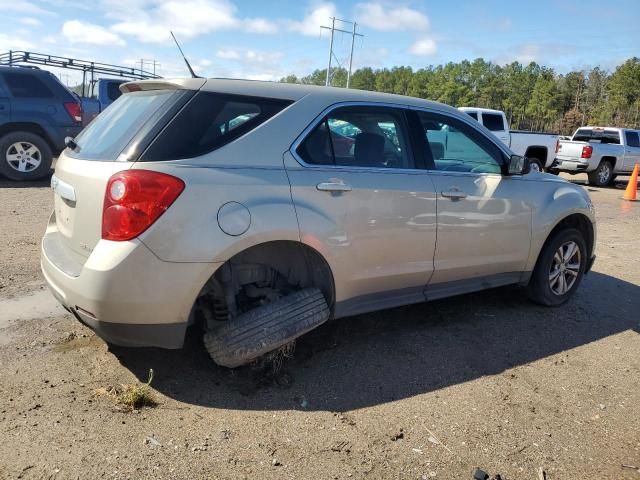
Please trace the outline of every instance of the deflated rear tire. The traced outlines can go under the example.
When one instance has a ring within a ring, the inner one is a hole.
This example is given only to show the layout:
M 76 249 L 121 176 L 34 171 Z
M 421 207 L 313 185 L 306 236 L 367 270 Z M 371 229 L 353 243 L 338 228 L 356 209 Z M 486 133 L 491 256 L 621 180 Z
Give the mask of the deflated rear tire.
M 204 337 L 204 345 L 215 363 L 225 367 L 234 368 L 250 362 L 265 354 L 286 344 L 324 323 L 329 318 L 330 310 L 321 291 L 315 288 L 308 288 L 288 295 L 266 305 L 260 306 L 223 323 L 214 330 L 207 332 Z
M 582 234 L 578 229 L 568 228 L 559 231 L 548 241 L 539 256 L 527 289 L 528 296 L 534 302 L 547 306 L 558 306 L 567 302 L 577 289 L 582 281 L 588 260 L 586 244 Z

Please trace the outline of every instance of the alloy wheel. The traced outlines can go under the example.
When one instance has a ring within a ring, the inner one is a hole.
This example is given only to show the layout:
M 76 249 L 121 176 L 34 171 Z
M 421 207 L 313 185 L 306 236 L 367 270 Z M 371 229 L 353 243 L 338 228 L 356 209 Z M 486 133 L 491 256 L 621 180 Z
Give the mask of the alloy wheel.
M 581 264 L 581 256 L 580 249 L 576 242 L 572 241 L 568 241 L 559 247 L 553 257 L 549 275 L 549 285 L 552 292 L 556 295 L 560 296 L 569 292 L 574 285 L 579 275 Z
M 12 169 L 22 173 L 27 173 L 36 170 L 40 165 L 42 161 L 42 155 L 37 146 L 29 142 L 17 142 L 10 145 L 5 154 L 6 161 Z

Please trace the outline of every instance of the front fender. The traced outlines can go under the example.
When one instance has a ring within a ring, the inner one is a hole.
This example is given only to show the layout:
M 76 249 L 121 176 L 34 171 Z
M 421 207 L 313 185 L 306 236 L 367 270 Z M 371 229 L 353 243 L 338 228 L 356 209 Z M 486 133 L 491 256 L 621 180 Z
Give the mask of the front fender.
M 592 204 L 587 192 L 581 187 L 565 181 L 541 181 L 539 187 L 535 189 L 536 197 L 534 201 L 532 219 L 532 234 L 530 252 L 525 271 L 532 271 L 539 255 L 546 241 L 553 230 L 564 220 L 573 215 L 583 215 L 593 227 L 593 243 L 591 257 L 595 248 L 596 233 L 595 222 L 595 216 L 592 209 Z

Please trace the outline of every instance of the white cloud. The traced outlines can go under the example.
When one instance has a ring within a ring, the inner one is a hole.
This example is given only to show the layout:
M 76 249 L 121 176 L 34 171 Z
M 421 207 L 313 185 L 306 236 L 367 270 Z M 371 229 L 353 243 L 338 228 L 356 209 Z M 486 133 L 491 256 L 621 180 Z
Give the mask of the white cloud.
M 72 20 L 64 22 L 62 29 L 63 36 L 72 43 L 79 43 L 101 45 L 120 46 L 124 46 L 125 42 L 116 34 L 99 25 L 89 23 L 85 23 L 78 20 Z
M 531 44 L 525 44 L 517 47 L 514 53 L 514 59 L 521 63 L 527 64 L 538 61 L 540 56 L 541 51 L 541 47 L 539 45 Z
M 251 33 L 266 34 L 277 32 L 277 28 L 274 23 L 262 18 L 250 18 L 244 19 L 237 17 L 236 6 L 228 0 L 171 0 L 167 1 L 157 0 L 104 0 L 103 5 L 110 18 L 114 18 L 118 21 L 111 26 L 111 30 L 117 33 L 134 37 L 142 42 L 153 43 L 171 43 L 170 31 L 174 32 L 179 39 L 189 39 L 212 32 L 235 29 Z
M 320 33 L 320 28 L 322 25 L 326 26 L 330 26 L 330 17 L 336 16 L 336 6 L 332 3 L 321 3 L 323 4 L 318 4 L 300 21 L 290 21 L 288 26 L 289 30 L 309 36 L 318 36 Z
M 423 12 L 406 7 L 397 6 L 393 4 L 385 5 L 378 3 L 358 3 L 355 8 L 355 16 L 361 25 L 380 31 L 405 31 L 409 30 L 420 31 L 425 31 L 429 29 L 430 23 L 428 18 Z
M 8 12 L 21 13 L 35 15 L 54 15 L 54 13 L 48 10 L 42 8 L 34 3 L 30 1 L 24 0 L 0 0 L 0 10 L 4 13 Z
M 32 17 L 24 17 L 19 20 L 20 23 L 24 25 L 31 26 L 37 26 L 41 25 L 42 22 L 36 18 Z
M 252 33 L 267 34 L 272 34 L 277 33 L 278 29 L 277 25 L 273 22 L 260 18 L 253 18 L 251 19 L 245 19 L 243 22 L 243 29 L 248 32 Z
M 437 53 L 437 44 L 433 38 L 426 37 L 417 40 L 413 43 L 409 49 L 409 53 L 418 56 L 431 56 Z
M 30 41 L 18 36 L 11 36 L 6 34 L 0 33 L 0 52 L 11 50 L 34 50 L 34 44 Z
M 228 59 L 233 60 L 240 59 L 241 57 L 240 53 L 236 50 L 230 49 L 221 49 L 216 52 L 216 56 L 219 58 L 224 59 Z

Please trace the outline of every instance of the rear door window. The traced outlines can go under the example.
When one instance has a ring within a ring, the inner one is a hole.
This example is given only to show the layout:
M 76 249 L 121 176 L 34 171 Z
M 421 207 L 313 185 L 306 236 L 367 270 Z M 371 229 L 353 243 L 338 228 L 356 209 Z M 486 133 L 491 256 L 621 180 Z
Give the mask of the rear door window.
M 213 151 L 229 143 L 254 129 L 291 104 L 290 100 L 240 96 L 200 91 L 194 97 L 168 125 L 144 153 L 139 161 L 160 161 L 193 158 Z
M 397 109 L 373 107 L 341 107 L 333 111 L 315 128 L 298 148 L 297 152 L 307 164 L 379 168 L 395 168 L 410 169 L 414 168 L 413 158 L 409 150 L 403 112 Z
M 9 90 L 14 98 L 50 98 L 54 96 L 53 92 L 49 88 L 42 80 L 34 75 L 23 73 L 4 72 L 2 75 Z
M 116 160 L 120 154 L 148 120 L 155 114 L 179 97 L 185 91 L 173 90 L 154 90 L 129 93 L 122 96 L 85 128 L 75 140 L 79 147 L 77 151 L 67 150 L 67 154 L 72 157 L 88 160 Z
M 626 142 L 629 147 L 640 147 L 640 139 L 637 131 L 626 131 L 625 134 L 626 138 Z
M 503 131 L 505 130 L 503 118 L 500 114 L 486 113 L 482 113 L 482 122 L 485 127 L 491 131 Z

